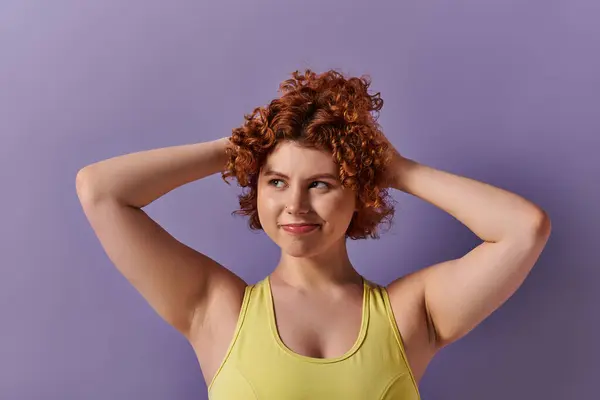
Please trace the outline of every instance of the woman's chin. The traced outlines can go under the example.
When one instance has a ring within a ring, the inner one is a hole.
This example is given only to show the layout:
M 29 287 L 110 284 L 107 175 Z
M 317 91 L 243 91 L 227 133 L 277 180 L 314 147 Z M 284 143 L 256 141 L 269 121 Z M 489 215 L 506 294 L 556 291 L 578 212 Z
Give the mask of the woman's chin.
M 314 256 L 318 254 L 323 251 L 322 245 L 317 244 L 313 243 L 303 242 L 296 242 L 292 243 L 289 243 L 284 246 L 281 246 L 282 251 L 288 255 L 292 257 L 301 258 L 305 258 Z

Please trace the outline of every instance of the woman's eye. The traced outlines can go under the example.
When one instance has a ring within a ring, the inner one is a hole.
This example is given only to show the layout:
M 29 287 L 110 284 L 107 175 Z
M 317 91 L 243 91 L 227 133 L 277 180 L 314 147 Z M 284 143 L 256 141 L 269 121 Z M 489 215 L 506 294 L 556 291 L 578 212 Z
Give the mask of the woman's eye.
M 283 181 L 279 179 L 273 179 L 269 181 L 270 186 L 271 185 L 279 188 L 280 187 L 283 185 Z
M 329 186 L 330 185 L 326 183 L 321 181 L 316 181 L 311 184 L 311 187 L 322 188 L 328 188 Z

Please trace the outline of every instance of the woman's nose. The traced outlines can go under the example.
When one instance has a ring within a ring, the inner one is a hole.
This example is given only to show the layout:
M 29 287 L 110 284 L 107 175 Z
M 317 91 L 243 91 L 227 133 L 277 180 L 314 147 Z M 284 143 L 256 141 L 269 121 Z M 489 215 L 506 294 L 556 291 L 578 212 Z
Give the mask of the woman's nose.
M 285 210 L 290 214 L 302 214 L 310 212 L 310 207 L 309 196 L 307 192 L 301 189 L 297 188 L 289 191 L 290 195 L 287 200 Z

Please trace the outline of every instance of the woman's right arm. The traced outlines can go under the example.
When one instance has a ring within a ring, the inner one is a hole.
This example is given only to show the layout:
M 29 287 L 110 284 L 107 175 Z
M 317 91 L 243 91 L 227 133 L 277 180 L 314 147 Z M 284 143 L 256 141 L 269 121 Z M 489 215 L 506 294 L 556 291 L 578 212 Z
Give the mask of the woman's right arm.
M 81 169 L 76 176 L 77 195 L 87 218 L 107 255 L 116 267 L 161 317 L 189 339 L 196 329 L 203 327 L 209 304 L 240 302 L 246 284 L 237 276 L 213 260 L 178 241 L 145 213 L 142 208 L 165 194 L 182 185 L 222 171 L 227 159 L 226 150 L 230 140 L 223 138 L 214 141 L 156 149 L 122 155 L 91 164 Z

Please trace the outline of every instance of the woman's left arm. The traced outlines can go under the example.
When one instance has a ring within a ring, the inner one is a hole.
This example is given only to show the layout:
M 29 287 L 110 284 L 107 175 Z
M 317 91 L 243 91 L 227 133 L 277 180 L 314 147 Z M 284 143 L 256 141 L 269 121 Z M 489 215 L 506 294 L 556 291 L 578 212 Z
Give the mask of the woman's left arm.
M 416 272 L 413 277 L 420 283 L 427 321 L 433 334 L 436 349 L 440 348 L 464 336 L 505 302 L 520 286 L 538 259 L 549 237 L 551 229 L 550 219 L 544 210 L 519 195 L 483 182 L 436 169 L 406 158 L 395 152 L 389 171 L 390 186 L 426 201 L 449 213 L 476 234 L 484 242 L 460 258 L 442 262 Z M 403 285 L 394 281 L 389 287 L 390 293 Z

